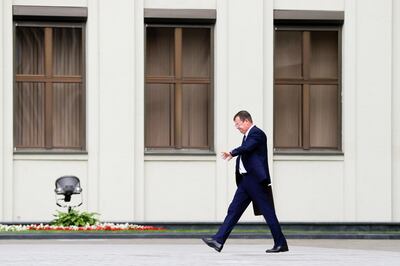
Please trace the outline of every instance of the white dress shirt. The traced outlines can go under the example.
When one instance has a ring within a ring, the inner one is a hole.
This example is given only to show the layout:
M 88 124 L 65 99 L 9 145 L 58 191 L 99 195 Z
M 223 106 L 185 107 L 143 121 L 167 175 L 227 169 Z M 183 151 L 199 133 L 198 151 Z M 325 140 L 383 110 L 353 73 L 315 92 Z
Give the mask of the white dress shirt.
M 240 174 L 244 174 L 248 172 L 247 171 L 244 166 L 240 155 L 239 164 L 239 172 Z M 249 132 L 254 126 L 253 124 L 246 132 L 244 135 L 245 137 L 245 142 L 246 140 Z

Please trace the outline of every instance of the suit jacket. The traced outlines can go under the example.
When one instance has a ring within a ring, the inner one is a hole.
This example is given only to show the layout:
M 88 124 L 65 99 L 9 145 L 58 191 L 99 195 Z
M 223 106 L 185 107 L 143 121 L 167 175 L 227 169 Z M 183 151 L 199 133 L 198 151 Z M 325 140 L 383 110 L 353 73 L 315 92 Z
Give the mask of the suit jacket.
M 260 129 L 255 126 L 251 128 L 243 144 L 230 152 L 233 157 L 237 156 L 236 163 L 236 168 L 235 172 L 236 178 L 236 184 L 239 185 L 242 179 L 242 175 L 240 175 L 239 170 L 239 161 L 241 157 L 244 166 L 250 178 L 255 178 L 259 182 L 261 186 L 265 186 L 271 183 L 268 164 L 267 145 L 267 138 L 265 133 Z M 260 215 L 261 213 L 253 201 L 253 206 L 255 215 Z

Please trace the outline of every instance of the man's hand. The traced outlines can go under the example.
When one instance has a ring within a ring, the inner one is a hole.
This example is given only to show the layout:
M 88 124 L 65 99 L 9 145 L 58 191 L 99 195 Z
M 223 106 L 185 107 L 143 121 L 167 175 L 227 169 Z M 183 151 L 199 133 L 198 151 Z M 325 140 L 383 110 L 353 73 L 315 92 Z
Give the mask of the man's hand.
M 222 159 L 230 161 L 233 157 L 232 156 L 230 153 L 231 152 L 222 152 L 221 155 Z

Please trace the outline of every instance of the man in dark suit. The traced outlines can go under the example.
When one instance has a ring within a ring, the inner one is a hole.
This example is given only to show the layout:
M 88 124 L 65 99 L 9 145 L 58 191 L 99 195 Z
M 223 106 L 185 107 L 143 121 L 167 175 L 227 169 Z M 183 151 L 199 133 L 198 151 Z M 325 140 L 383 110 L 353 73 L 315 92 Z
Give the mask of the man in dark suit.
M 236 177 L 237 189 L 233 199 L 230 205 L 225 219 L 218 231 L 213 237 L 202 239 L 206 244 L 219 252 L 222 250 L 224 244 L 232 230 L 251 201 L 256 215 L 262 214 L 267 222 L 274 240 L 274 247 L 265 251 L 268 253 L 284 252 L 289 250 L 286 239 L 281 230 L 275 211 L 272 193 L 271 182 L 268 165 L 267 148 L 267 139 L 265 133 L 254 125 L 250 114 L 246 111 L 240 111 L 234 117 L 235 127 L 244 135 L 242 145 L 229 152 L 222 152 L 222 158 L 228 161 L 237 156 L 236 163 Z

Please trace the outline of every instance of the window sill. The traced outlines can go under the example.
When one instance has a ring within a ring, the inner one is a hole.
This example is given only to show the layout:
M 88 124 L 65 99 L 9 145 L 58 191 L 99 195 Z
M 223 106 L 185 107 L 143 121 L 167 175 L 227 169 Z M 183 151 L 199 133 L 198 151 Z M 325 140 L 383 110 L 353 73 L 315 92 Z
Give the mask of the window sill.
M 209 155 L 214 155 L 215 157 L 216 153 L 215 152 L 211 150 L 199 149 L 145 149 L 144 154 L 147 155 L 165 155 L 169 156 L 182 155 L 196 155 L 196 156 L 200 155 L 200 156 L 204 155 L 208 156 Z
M 14 149 L 14 154 L 87 154 L 89 153 L 85 150 L 64 149 Z
M 274 149 L 274 155 L 341 155 L 343 156 L 344 155 L 343 151 L 339 150 L 326 150 L 322 149 L 316 150 L 318 149 L 310 150 L 291 149 L 286 150 L 280 149 Z
M 216 153 L 214 151 L 206 150 L 199 150 L 189 149 L 175 150 L 167 149 L 169 150 L 155 149 L 149 149 L 144 152 L 145 157 L 145 161 L 174 161 L 178 160 L 191 161 L 193 160 L 198 161 L 215 161 L 216 157 Z
M 14 160 L 60 160 L 81 161 L 88 161 L 88 152 L 80 150 L 52 150 L 22 149 L 14 150 L 13 156 Z
M 273 161 L 344 161 L 344 152 L 337 150 L 311 150 L 307 151 L 301 150 L 286 150 L 288 151 L 278 150 L 280 151 L 275 150 L 273 156 Z

